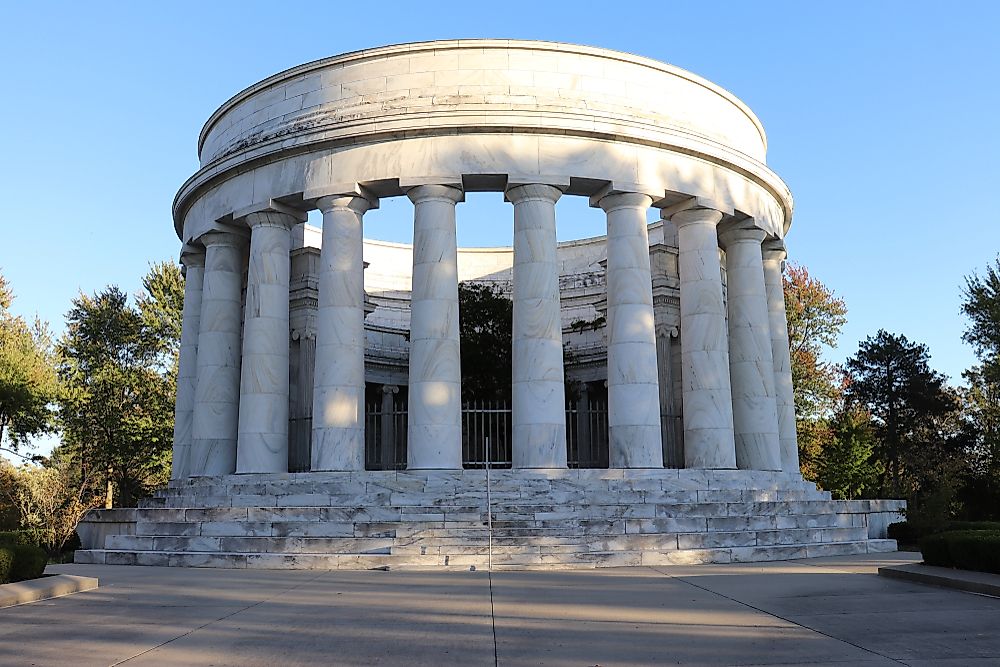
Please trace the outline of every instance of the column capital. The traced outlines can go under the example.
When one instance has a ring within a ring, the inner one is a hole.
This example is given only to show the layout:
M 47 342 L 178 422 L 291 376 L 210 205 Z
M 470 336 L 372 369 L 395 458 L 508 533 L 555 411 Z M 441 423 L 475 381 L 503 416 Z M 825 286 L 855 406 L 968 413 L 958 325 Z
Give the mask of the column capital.
M 445 184 L 421 184 L 406 189 L 406 194 L 413 204 L 417 204 L 422 202 L 435 200 L 448 202 L 454 204 L 464 201 L 464 192 L 461 188 Z
M 253 229 L 260 227 L 271 227 L 283 229 L 287 231 L 300 222 L 305 221 L 299 216 L 273 210 L 265 210 L 251 213 L 244 217 L 247 226 Z
M 369 198 L 362 195 L 331 195 L 322 197 L 316 200 L 317 208 L 324 214 L 337 210 L 350 210 L 356 214 L 360 215 L 370 210 L 378 208 L 378 200 Z
M 673 199 L 674 203 L 667 205 L 660 205 L 664 202 L 657 202 L 657 205 L 660 209 L 660 218 L 666 220 L 672 220 L 678 213 L 694 210 L 713 210 L 718 212 L 724 216 L 727 215 L 731 216 L 735 214 L 735 210 L 731 204 L 709 197 L 699 196 L 687 196 L 679 201 Z M 681 193 L 672 193 L 676 195 Z
M 233 212 L 233 220 L 243 219 L 251 228 L 255 224 L 267 224 L 267 218 L 260 218 L 261 213 L 271 217 L 275 221 L 270 224 L 285 224 L 278 222 L 279 216 L 289 217 L 292 221 L 288 226 L 290 227 L 297 223 L 307 221 L 307 212 L 292 207 L 275 200 L 270 199 L 264 202 L 257 203 Z
M 326 187 L 307 190 L 303 195 L 304 201 L 314 201 L 317 208 L 324 213 L 338 209 L 350 209 L 359 214 L 379 208 L 379 198 L 367 187 L 355 182 L 340 184 L 334 184 Z
M 723 212 L 715 209 L 707 208 L 692 208 L 676 212 L 669 216 L 669 220 L 679 228 L 692 224 L 706 224 L 717 225 L 723 219 Z
M 719 227 L 719 239 L 723 248 L 727 248 L 737 243 L 754 243 L 759 246 L 767 237 L 767 232 L 743 221 L 735 224 L 725 224 Z
M 505 200 L 513 204 L 517 204 L 527 201 L 537 200 L 556 203 L 563 193 L 563 191 L 560 187 L 543 183 L 526 183 L 509 186 L 505 191 Z
M 248 240 L 245 231 L 241 233 L 237 230 L 221 229 L 213 229 L 200 236 L 196 240 L 203 245 L 206 249 L 213 246 L 228 246 L 242 248 L 246 246 Z
M 193 267 L 204 267 L 205 263 L 205 248 L 190 244 L 184 244 L 181 251 L 179 260 L 185 269 Z
M 762 247 L 763 256 L 764 260 L 780 261 L 786 259 L 787 253 L 784 240 L 779 238 L 769 238 L 763 242 Z
M 598 194 L 591 198 L 591 205 L 595 205 L 602 209 L 607 213 L 624 208 L 635 209 L 647 209 L 652 204 L 653 198 L 646 194 L 635 192 L 609 192 L 602 194 Z

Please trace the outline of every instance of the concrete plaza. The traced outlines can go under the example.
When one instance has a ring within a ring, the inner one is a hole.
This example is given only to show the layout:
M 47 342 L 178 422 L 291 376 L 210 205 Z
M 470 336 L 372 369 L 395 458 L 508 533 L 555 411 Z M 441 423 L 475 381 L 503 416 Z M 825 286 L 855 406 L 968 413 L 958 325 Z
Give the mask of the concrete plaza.
M 268 571 L 77 565 L 49 566 L 52 571 L 100 577 L 98 590 L 0 610 L 0 665 L 424 665 L 489 665 L 619 665 L 678 664 L 719 665 L 1000 665 L 1000 599 L 877 577 L 877 566 L 918 560 L 918 554 L 900 553 L 763 563 L 574 571 L 505 571 L 492 574 L 492 602 L 488 572 L 344 571 Z

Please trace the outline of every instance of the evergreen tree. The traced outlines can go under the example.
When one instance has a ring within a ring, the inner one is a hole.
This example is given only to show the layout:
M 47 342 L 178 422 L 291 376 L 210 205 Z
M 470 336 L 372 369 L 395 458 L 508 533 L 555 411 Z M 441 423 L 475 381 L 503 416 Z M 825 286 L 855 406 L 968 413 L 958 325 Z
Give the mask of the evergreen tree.
M 964 299 L 960 310 L 971 320 L 963 335 L 963 340 L 973 346 L 984 367 L 982 371 L 985 380 L 995 383 L 1000 383 L 1000 256 L 992 266 L 988 266 L 984 276 L 980 276 L 976 273 L 966 277 L 966 283 L 963 293 Z
M 860 344 L 858 352 L 846 362 L 849 380 L 846 390 L 848 404 L 866 411 L 872 416 L 876 438 L 875 454 L 878 460 L 884 463 L 886 471 L 882 481 L 882 492 L 907 496 L 920 490 L 933 475 L 931 469 L 951 458 L 958 429 L 956 395 L 945 388 L 945 377 L 929 367 L 929 352 L 925 345 L 910 341 L 903 335 L 894 335 L 880 329 L 875 336 L 869 337 Z
M 968 444 L 970 465 L 963 494 L 966 513 L 972 518 L 1000 518 L 1000 257 L 988 268 L 983 276 L 974 273 L 966 278 L 961 311 L 970 319 L 962 339 L 973 346 L 980 363 L 962 374 L 969 387 L 962 394 L 965 433 Z

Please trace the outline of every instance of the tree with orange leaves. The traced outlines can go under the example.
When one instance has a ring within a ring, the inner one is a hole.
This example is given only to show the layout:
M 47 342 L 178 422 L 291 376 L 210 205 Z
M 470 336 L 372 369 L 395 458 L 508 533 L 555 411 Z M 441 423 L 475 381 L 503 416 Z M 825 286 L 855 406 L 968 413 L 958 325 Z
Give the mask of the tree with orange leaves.
M 789 263 L 784 274 L 783 283 L 788 326 L 800 459 L 803 474 L 809 479 L 816 479 L 822 446 L 834 438 L 828 420 L 839 406 L 844 387 L 843 374 L 839 366 L 822 358 L 825 349 L 836 347 L 838 334 L 846 321 L 847 308 L 844 300 L 811 275 L 805 267 Z

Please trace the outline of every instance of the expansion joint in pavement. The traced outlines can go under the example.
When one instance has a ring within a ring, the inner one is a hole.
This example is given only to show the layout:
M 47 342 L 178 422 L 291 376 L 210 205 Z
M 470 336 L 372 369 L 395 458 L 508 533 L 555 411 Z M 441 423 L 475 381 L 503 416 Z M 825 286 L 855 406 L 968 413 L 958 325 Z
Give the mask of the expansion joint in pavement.
M 295 585 L 285 589 L 273 595 L 216 618 L 151 647 L 110 665 L 110 667 L 117 667 L 149 653 L 210 626 L 280 597 L 292 591 L 319 580 L 333 571 L 326 570 L 320 572 L 317 576 L 307 579 Z
M 883 654 L 842 638 L 835 636 L 818 629 L 745 602 L 697 584 L 683 577 L 676 576 L 661 568 L 652 567 L 651 569 L 670 578 L 706 592 L 723 598 L 742 606 L 783 621 L 839 642 L 847 644 L 865 652 L 902 665 L 907 665 L 907 663 L 887 655 Z

